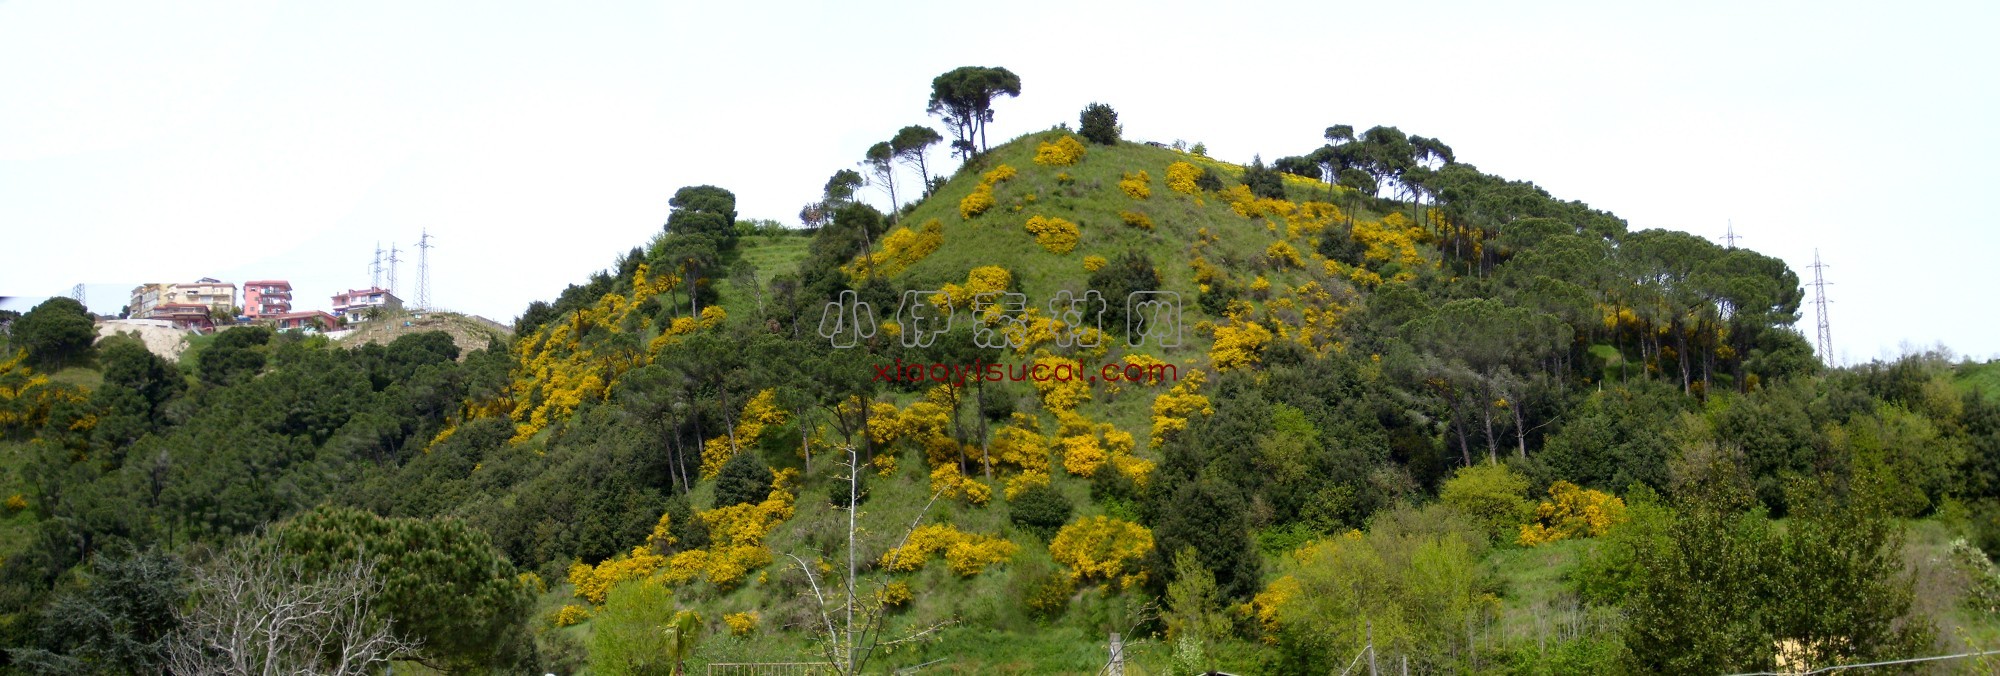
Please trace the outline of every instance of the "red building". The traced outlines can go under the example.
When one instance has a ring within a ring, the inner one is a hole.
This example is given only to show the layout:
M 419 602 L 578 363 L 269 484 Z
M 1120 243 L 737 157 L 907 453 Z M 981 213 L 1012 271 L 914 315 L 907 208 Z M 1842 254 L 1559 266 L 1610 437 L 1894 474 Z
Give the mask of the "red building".
M 211 306 L 206 304 L 192 303 L 163 303 L 152 308 L 145 318 L 171 321 L 176 328 L 194 329 L 198 331 L 213 330 L 214 324 L 211 315 Z
M 291 297 L 293 289 L 287 280 L 260 280 L 246 282 L 243 287 L 243 299 L 242 314 L 252 318 L 267 318 L 292 313 Z
M 313 311 L 294 312 L 265 317 L 265 319 L 273 321 L 278 330 L 304 330 L 324 332 L 339 329 L 339 320 L 331 314 L 324 311 L 312 310 Z

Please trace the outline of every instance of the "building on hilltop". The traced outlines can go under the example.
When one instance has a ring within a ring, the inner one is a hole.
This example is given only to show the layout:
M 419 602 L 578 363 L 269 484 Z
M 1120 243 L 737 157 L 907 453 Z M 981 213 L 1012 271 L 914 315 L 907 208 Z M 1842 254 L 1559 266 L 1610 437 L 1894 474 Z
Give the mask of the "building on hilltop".
M 211 306 L 198 303 L 160 303 L 149 310 L 145 316 L 135 319 L 146 319 L 163 320 L 171 322 L 172 327 L 200 331 L 207 331 L 215 328 Z
M 173 284 L 162 297 L 162 304 L 200 304 L 227 313 L 235 313 L 238 309 L 236 285 L 211 278 L 204 277 L 192 283 Z
M 379 308 L 387 310 L 402 310 L 403 301 L 387 290 L 375 286 L 366 289 L 346 291 L 332 296 L 332 315 L 346 321 L 356 321 L 365 320 L 367 311 Z
M 135 319 L 165 319 L 184 326 L 193 321 L 195 313 L 190 306 L 201 306 L 205 318 L 211 309 L 217 314 L 229 315 L 238 311 L 236 285 L 211 278 L 203 278 L 193 283 L 153 283 L 141 284 L 133 289 L 126 309 L 128 317 Z M 204 318 L 199 324 L 205 327 L 213 325 Z
M 328 312 L 316 310 L 286 313 L 262 317 L 267 321 L 271 321 L 277 330 L 301 330 L 309 333 L 316 332 L 327 332 L 337 330 L 340 325 L 340 320 Z
M 243 297 L 242 314 L 253 319 L 268 318 L 292 313 L 292 288 L 287 280 L 258 280 L 245 282 L 243 288 Z
M 139 285 L 132 290 L 127 309 L 128 316 L 132 318 L 146 318 L 162 301 L 173 285 L 168 283 L 150 283 Z

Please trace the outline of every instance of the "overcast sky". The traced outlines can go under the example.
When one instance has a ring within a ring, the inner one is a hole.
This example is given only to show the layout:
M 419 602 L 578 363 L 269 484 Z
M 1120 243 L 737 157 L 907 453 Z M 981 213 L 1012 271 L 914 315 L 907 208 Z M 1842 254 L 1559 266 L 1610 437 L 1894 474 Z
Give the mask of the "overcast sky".
M 0 295 L 46 297 L 87 281 L 91 308 L 113 313 L 139 281 L 290 279 L 300 308 L 326 308 L 335 290 L 366 286 L 375 243 L 403 247 L 402 296 L 415 296 L 415 242 L 424 227 L 437 238 L 431 262 L 435 303 L 507 322 L 533 299 L 548 299 L 658 232 L 675 188 L 708 182 L 736 192 L 741 216 L 792 222 L 829 176 L 905 124 L 943 125 L 923 113 L 932 76 L 960 65 L 1002 65 L 1022 76 L 1023 96 L 998 102 L 994 141 L 1068 121 L 1091 100 L 1113 104 L 1130 139 L 1205 142 L 1213 156 L 1239 162 L 1316 148 L 1329 124 L 1391 125 L 1448 142 L 1460 160 L 1617 213 L 1636 229 L 1667 226 L 1719 239 L 1732 220 L 1743 245 L 1784 258 L 1808 281 L 1815 247 L 1828 264 L 1835 356 L 1851 363 L 1939 342 L 1980 359 L 2000 353 L 2000 321 L 1990 311 L 2000 220 L 1984 199 L 2000 181 L 2000 51 L 1995 3 L 1626 4 L 1416 3 L 543 3 L 464 2 L 127 3 L 0 0 Z M 1813 336 L 1810 307 L 1799 326 Z

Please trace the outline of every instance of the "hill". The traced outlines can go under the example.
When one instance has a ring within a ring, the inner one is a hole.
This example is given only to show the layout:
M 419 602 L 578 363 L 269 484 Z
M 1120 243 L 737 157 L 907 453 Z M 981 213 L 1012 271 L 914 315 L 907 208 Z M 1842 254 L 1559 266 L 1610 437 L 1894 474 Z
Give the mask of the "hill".
M 985 149 L 892 217 L 851 198 L 859 176 L 837 174 L 798 232 L 749 224 L 724 188 L 692 185 L 673 194 L 667 228 L 506 327 L 446 312 L 375 320 L 342 340 L 231 329 L 194 343 L 200 365 L 168 363 L 126 340 L 67 347 L 56 301 L 21 319 L 23 352 L 0 367 L 0 488 L 14 493 L 0 522 L 0 638 L 16 668 L 56 654 L 147 665 L 151 652 L 103 658 L 93 645 L 159 645 L 147 632 L 232 608 L 205 585 L 232 575 L 278 576 L 270 588 L 381 589 L 368 613 L 421 644 L 397 670 L 666 673 L 671 661 L 764 673 L 805 661 L 836 671 L 1099 673 L 1117 634 L 1128 673 L 1329 673 L 1364 655 L 1422 673 L 1703 673 L 1829 665 L 1982 649 L 2000 639 L 1991 551 L 2000 551 L 2000 404 L 1971 393 L 1991 370 L 1926 355 L 1841 369 L 1821 367 L 1796 329 L 1800 285 L 1781 260 L 1674 231 L 1629 231 L 1618 217 L 1476 169 L 1434 138 L 1334 127 L 1320 149 L 1246 167 L 1136 142 L 1094 143 L 1059 127 Z M 1126 306 L 1132 292 L 1164 292 L 1179 305 Z M 311 581 L 244 561 L 316 566 Z
M 512 328 L 483 317 L 443 311 L 423 312 L 400 311 L 387 313 L 379 317 L 356 324 L 348 331 L 337 335 L 337 340 L 344 345 L 380 344 L 385 345 L 404 335 L 432 332 L 443 332 L 450 335 L 462 355 L 486 348 L 491 340 L 505 345 L 512 338 Z

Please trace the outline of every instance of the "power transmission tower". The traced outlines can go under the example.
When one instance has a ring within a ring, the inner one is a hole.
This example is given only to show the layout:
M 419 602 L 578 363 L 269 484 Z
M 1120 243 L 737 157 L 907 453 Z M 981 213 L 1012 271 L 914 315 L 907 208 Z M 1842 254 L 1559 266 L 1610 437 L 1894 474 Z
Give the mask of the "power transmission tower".
M 369 267 L 371 274 L 371 288 L 380 288 L 382 283 L 383 261 L 383 250 L 378 242 L 375 248 L 374 257 Z
M 1814 300 L 1817 316 L 1817 349 L 1828 364 L 1833 365 L 1834 361 L 1831 345 L 1831 336 L 1827 308 L 1828 301 L 1824 289 L 1827 284 L 1824 280 L 1822 270 L 1828 266 L 1821 262 L 1817 249 L 1815 249 L 1814 258 L 1811 268 L 1813 272 Z
M 70 297 L 75 300 L 80 304 L 87 306 L 85 291 L 85 285 L 82 283 L 78 283 L 73 288 L 71 292 Z
M 389 285 L 388 290 L 394 295 L 398 285 L 398 268 L 400 249 L 392 242 L 389 252 L 388 263 L 388 273 Z
M 1727 248 L 1732 249 L 1736 249 L 1736 240 L 1740 238 L 1733 230 L 1733 218 L 1729 223 L 1727 231 L 1723 239 L 1726 241 Z
M 419 274 L 416 303 L 418 308 L 427 311 L 431 309 L 430 288 L 430 280 L 428 270 L 428 252 L 432 247 L 426 227 L 422 233 L 418 246 L 419 250 Z

